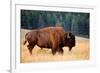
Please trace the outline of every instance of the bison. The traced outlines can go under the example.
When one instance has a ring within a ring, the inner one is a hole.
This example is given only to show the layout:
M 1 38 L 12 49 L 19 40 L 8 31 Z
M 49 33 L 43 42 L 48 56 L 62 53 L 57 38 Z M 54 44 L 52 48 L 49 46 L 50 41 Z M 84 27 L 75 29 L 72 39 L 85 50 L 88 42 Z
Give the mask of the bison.
M 24 44 L 25 45 L 27 41 L 28 43 L 27 47 L 31 55 L 32 53 L 32 51 L 35 45 L 39 46 L 41 49 L 44 48 L 50 48 L 52 50 L 52 54 L 55 55 L 56 53 L 57 52 L 63 54 L 63 49 L 61 49 L 65 46 L 69 47 L 69 51 L 71 51 L 72 47 L 76 46 L 75 45 L 75 37 L 72 33 L 68 32 L 65 32 L 63 28 L 61 27 L 44 27 L 46 28 L 36 29 L 35 29 L 27 33 L 26 32 Z

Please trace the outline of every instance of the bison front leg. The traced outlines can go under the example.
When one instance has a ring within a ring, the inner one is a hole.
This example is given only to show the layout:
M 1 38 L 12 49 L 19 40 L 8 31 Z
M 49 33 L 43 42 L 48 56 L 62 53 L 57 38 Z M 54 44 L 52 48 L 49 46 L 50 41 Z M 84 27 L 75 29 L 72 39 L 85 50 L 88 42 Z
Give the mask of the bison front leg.
M 57 51 L 57 49 L 52 49 L 52 54 L 55 55 Z
M 72 49 L 72 47 L 69 47 L 69 51 L 73 50 Z
M 58 52 L 59 54 L 63 54 L 63 49 L 62 48 L 58 48 Z

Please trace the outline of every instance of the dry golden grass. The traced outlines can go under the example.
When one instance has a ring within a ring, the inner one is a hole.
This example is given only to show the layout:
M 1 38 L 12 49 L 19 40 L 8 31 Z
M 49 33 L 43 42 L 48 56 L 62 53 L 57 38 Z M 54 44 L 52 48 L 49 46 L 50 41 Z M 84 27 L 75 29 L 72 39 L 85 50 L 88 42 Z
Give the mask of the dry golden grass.
M 81 60 L 88 60 L 89 58 L 90 47 L 89 46 L 89 39 L 84 38 L 80 37 L 76 37 L 76 46 L 72 48 L 72 51 L 70 52 L 68 51 L 68 47 L 64 47 L 63 50 L 64 50 L 64 54 L 62 55 L 57 53 L 56 55 L 52 55 L 51 50 L 49 49 L 43 48 L 43 50 L 41 50 L 41 48 L 37 46 L 35 46 L 32 52 L 32 54 L 31 56 L 27 48 L 27 44 L 25 45 L 23 45 L 23 42 L 25 38 L 24 39 L 25 34 L 30 30 L 27 30 L 21 29 L 21 49 L 20 47 L 21 51 L 21 56 L 20 54 L 21 58 L 20 56 L 21 59 L 20 62 L 23 63 L 37 62 L 41 62 L 54 61 L 66 61 Z

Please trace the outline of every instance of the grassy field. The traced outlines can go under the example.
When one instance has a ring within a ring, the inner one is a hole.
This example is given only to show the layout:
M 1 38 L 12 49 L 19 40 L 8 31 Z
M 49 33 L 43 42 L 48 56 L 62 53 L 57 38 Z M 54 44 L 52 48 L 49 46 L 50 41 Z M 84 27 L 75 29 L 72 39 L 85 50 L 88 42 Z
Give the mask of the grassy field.
M 90 47 L 89 46 L 89 39 L 76 36 L 76 46 L 72 48 L 72 51 L 70 52 L 68 51 L 68 47 L 63 47 L 64 53 L 63 55 L 56 53 L 56 55 L 52 55 L 51 50 L 49 49 L 43 48 L 43 50 L 41 50 L 41 48 L 36 45 L 34 48 L 33 52 L 32 50 L 32 54 L 31 56 L 27 48 L 27 44 L 25 45 L 23 45 L 23 41 L 26 39 L 24 38 L 25 34 L 30 30 L 27 30 L 21 29 L 21 45 L 20 43 L 21 47 L 20 49 L 21 51 L 20 59 L 21 57 L 20 62 L 23 63 L 27 63 L 36 62 L 40 62 L 55 61 L 66 61 L 81 60 L 88 60 L 89 58 Z

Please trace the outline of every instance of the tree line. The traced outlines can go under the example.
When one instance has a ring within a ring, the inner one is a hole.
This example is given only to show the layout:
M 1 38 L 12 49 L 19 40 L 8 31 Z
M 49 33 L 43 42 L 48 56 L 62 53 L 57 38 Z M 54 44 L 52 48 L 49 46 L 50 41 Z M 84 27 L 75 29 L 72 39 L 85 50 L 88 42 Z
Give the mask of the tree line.
M 44 11 L 28 10 L 21 10 L 21 28 L 26 29 L 35 29 L 51 26 L 59 26 L 63 27 L 65 31 L 69 31 L 76 35 L 86 37 L 90 38 L 89 37 L 89 17 L 90 17 L 89 13 L 72 12 L 62 12 L 48 11 Z

